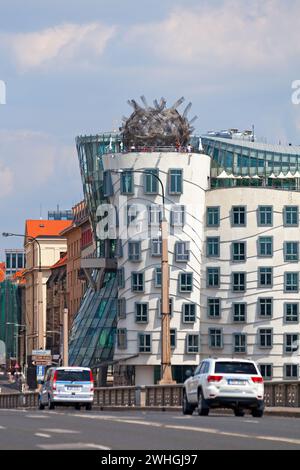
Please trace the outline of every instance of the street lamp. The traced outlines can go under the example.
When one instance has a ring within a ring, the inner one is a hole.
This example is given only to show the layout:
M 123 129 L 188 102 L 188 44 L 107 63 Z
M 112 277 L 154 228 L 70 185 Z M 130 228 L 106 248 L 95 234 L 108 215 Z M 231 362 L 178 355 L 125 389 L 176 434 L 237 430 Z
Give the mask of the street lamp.
M 156 178 L 161 187 L 161 192 L 163 207 L 162 219 L 160 219 L 160 226 L 162 242 L 162 249 L 161 272 L 162 277 L 161 290 L 161 379 L 159 383 L 162 385 L 173 384 L 175 383 L 172 378 L 171 357 L 170 325 L 169 287 L 169 274 L 168 251 L 168 224 L 165 211 L 165 192 L 164 185 L 160 177 L 151 171 L 149 170 L 128 170 L 133 173 L 148 174 Z M 109 170 L 113 173 L 122 174 L 125 170 L 119 169 L 117 170 Z
M 38 277 L 38 297 L 37 302 L 38 300 L 37 318 L 38 348 L 43 348 L 43 340 L 44 342 L 43 333 L 43 303 L 42 282 L 42 278 L 41 255 L 41 247 L 39 242 L 36 237 L 28 236 L 23 234 L 19 234 L 4 232 L 2 234 L 3 237 L 21 237 L 37 243 L 39 252 Z

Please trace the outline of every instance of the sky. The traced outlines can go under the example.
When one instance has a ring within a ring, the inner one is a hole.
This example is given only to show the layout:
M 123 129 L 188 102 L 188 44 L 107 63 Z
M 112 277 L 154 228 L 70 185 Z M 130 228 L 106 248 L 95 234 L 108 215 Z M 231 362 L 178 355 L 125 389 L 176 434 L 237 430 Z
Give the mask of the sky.
M 249 129 L 254 123 L 257 137 L 271 143 L 287 143 L 300 144 L 300 105 L 292 102 L 292 83 L 300 78 L 300 0 L 115 0 L 0 0 L 0 85 L 4 83 L 6 90 L 6 104 L 0 104 L 0 234 L 4 231 L 24 233 L 25 219 L 44 217 L 59 204 L 62 209 L 70 208 L 83 197 L 75 144 L 76 135 L 97 133 L 118 128 L 123 117 L 131 113 L 127 100 L 145 95 L 149 102 L 163 96 L 171 106 L 180 96 L 193 103 L 190 117 L 199 116 L 195 124 L 197 133 L 230 128 Z M 0 235 L 0 261 L 3 256 L 3 248 L 21 247 L 22 239 L 3 239 Z

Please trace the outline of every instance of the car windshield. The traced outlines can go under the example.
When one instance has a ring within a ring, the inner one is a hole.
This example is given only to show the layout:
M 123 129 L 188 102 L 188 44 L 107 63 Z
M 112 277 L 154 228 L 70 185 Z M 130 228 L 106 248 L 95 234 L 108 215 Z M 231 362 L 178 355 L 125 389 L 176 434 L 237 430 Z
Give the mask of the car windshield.
M 90 371 L 87 370 L 79 371 L 59 370 L 57 370 L 56 373 L 56 381 L 60 381 L 80 382 L 81 381 L 86 382 L 90 382 L 91 380 L 90 375 Z
M 241 362 L 227 362 L 224 361 L 220 362 L 216 362 L 215 365 L 215 373 L 234 374 L 239 374 L 258 375 L 258 373 L 254 364 L 253 363 Z

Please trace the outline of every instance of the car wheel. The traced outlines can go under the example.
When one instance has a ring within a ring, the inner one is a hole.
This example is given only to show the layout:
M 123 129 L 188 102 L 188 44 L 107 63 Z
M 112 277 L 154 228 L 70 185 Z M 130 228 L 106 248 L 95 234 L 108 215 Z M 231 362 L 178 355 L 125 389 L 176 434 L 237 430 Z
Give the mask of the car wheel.
M 185 415 L 192 415 L 195 408 L 195 407 L 191 405 L 188 401 L 186 394 L 186 393 L 183 394 L 182 407 L 182 413 Z
M 245 415 L 245 414 L 244 410 L 238 409 L 234 409 L 234 413 L 236 417 L 244 417 Z
M 258 418 L 262 418 L 264 413 L 264 410 L 256 409 L 254 411 L 253 409 L 251 413 L 252 417 Z
M 55 408 L 55 406 L 53 402 L 52 403 L 49 395 L 48 400 L 48 406 L 49 410 L 54 410 Z
M 87 406 L 85 407 L 87 411 L 91 411 L 92 409 L 92 404 L 90 403 L 85 405 Z
M 201 389 L 198 393 L 198 415 L 201 416 L 208 416 L 209 412 L 209 408 L 203 396 L 203 393 Z

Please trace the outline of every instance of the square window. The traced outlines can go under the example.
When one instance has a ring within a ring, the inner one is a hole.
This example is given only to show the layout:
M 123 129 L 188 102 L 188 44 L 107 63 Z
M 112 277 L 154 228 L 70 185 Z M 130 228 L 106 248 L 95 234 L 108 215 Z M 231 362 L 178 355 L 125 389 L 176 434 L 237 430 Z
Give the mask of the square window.
M 271 349 L 273 345 L 273 333 L 272 329 L 260 329 L 259 332 L 259 342 L 260 348 L 269 349 Z
M 235 333 L 233 336 L 233 345 L 234 353 L 242 353 L 242 354 L 246 353 L 247 349 L 247 345 L 246 334 L 242 333 Z
M 242 262 L 246 261 L 246 242 L 235 242 L 233 243 L 232 244 L 232 261 L 235 262 Z
M 206 218 L 207 226 L 210 227 L 219 227 L 220 223 L 220 207 L 208 207 L 207 210 L 206 214 Z
M 258 287 L 272 287 L 273 283 L 273 269 L 269 267 L 260 267 L 259 270 L 258 277 L 259 275 L 258 283 Z
M 246 226 L 246 207 L 242 206 L 236 206 L 232 207 L 232 226 Z
M 271 298 L 260 298 L 258 301 L 258 314 L 260 317 L 271 318 L 273 314 L 273 299 Z
M 200 345 L 200 339 L 199 335 L 195 334 L 189 334 L 187 335 L 186 346 L 186 350 L 187 354 L 197 354 L 199 353 Z
M 180 273 L 179 276 L 179 291 L 182 292 L 192 292 L 193 290 L 193 273 Z
M 190 255 L 189 242 L 176 242 L 175 245 L 175 261 L 178 262 L 188 262 L 190 259 Z
M 284 242 L 284 261 L 287 262 L 298 262 L 299 260 L 299 243 L 297 242 Z
M 258 211 L 258 225 L 261 226 L 272 226 L 273 224 L 273 207 L 271 206 L 259 206 Z
M 284 375 L 285 379 L 298 379 L 299 371 L 298 364 L 285 364 L 284 367 Z
M 232 273 L 232 288 L 233 292 L 245 292 L 246 290 L 246 273 L 242 272 L 235 272 L 237 273 Z
M 137 303 L 139 302 L 135 303 L 135 319 L 136 323 L 148 323 L 148 303 Z
M 132 284 L 132 291 L 135 292 L 144 292 L 144 273 L 141 273 L 133 272 L 131 276 Z
M 233 322 L 236 323 L 241 323 L 246 322 L 246 316 L 247 304 L 243 303 L 234 303 L 233 306 Z
M 284 289 L 286 293 L 297 292 L 299 291 L 299 273 L 297 272 L 286 272 L 284 276 Z
M 286 303 L 284 307 L 284 314 L 285 322 L 288 323 L 298 323 L 299 321 L 299 304 L 297 303 Z
M 289 353 L 293 353 L 298 351 L 299 347 L 299 335 L 295 333 L 296 334 L 285 334 L 285 341 L 284 348 L 284 352 L 288 354 Z
M 271 364 L 259 364 L 259 366 L 260 372 L 264 380 L 272 380 L 273 376 L 273 365 Z
M 209 347 L 212 349 L 219 349 L 223 348 L 223 334 L 222 329 L 210 328 L 209 331 Z
M 285 206 L 284 211 L 284 225 L 287 226 L 297 226 L 299 225 L 299 221 L 298 206 Z
M 263 257 L 272 257 L 273 255 L 273 238 L 271 237 L 259 237 L 258 242 L 258 256 Z
M 183 323 L 195 323 L 196 321 L 196 304 L 194 303 L 184 303 L 182 307 L 182 319 Z

